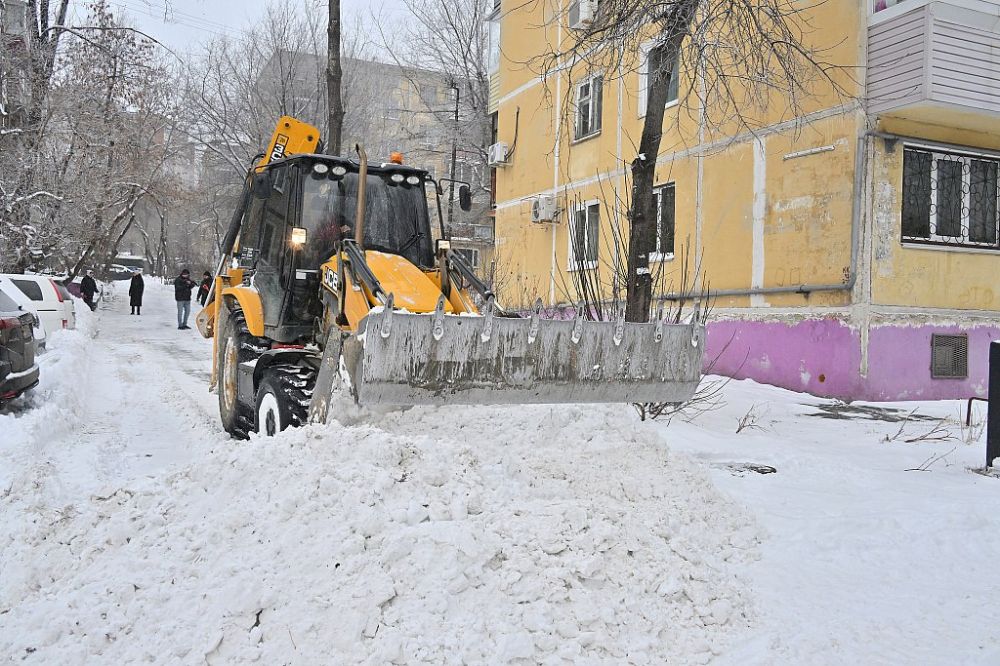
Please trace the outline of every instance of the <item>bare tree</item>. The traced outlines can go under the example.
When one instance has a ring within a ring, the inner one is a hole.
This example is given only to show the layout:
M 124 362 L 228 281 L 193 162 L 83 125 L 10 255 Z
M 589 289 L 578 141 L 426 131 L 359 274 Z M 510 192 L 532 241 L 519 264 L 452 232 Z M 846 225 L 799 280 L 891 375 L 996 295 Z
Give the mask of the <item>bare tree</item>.
M 563 43 L 550 45 L 544 53 L 525 64 L 538 69 L 544 76 L 552 73 L 602 70 L 611 78 L 634 73 L 642 66 L 638 56 L 641 46 L 651 39 L 645 118 L 636 157 L 631 161 L 632 203 L 629 212 L 626 282 L 626 318 L 630 321 L 647 321 L 653 305 L 653 278 L 649 262 L 656 240 L 656 205 L 653 190 L 656 161 L 660 151 L 670 79 L 681 73 L 688 84 L 678 92 L 677 114 L 688 112 L 711 132 L 754 130 L 762 126 L 765 109 L 772 103 L 799 117 L 803 102 L 820 90 L 832 89 L 847 97 L 836 75 L 846 68 L 823 60 L 825 50 L 809 43 L 809 4 L 781 0 L 602 0 L 593 21 L 572 27 Z M 568 13 L 578 3 L 571 3 L 569 10 L 554 13 L 550 21 L 567 23 Z M 558 112 L 569 115 L 570 99 L 565 107 Z
M 455 237 L 483 239 L 482 228 L 492 223 L 490 212 L 490 186 L 487 165 L 487 150 L 492 138 L 489 106 L 488 33 L 486 19 L 493 7 L 492 0 L 403 0 L 404 18 L 390 31 L 381 33 L 382 45 L 414 89 L 445 87 L 451 92 L 446 102 L 435 94 L 420 94 L 413 101 L 412 113 L 420 115 L 424 121 L 400 128 L 429 149 L 428 159 L 442 158 L 447 176 L 453 181 L 447 184 L 447 204 L 444 218 L 449 232 Z M 455 204 L 456 180 L 469 182 L 473 191 L 472 208 L 468 213 L 457 212 Z M 490 268 L 483 266 L 484 276 L 490 277 Z M 373 21 L 381 27 L 383 21 Z
M 80 24 L 66 25 L 66 3 L 60 3 L 51 16 L 49 2 L 30 3 L 29 37 L 39 48 L 22 71 L 31 79 L 22 113 L 17 116 L 0 154 L 0 262 L 7 271 L 46 267 L 66 270 L 72 278 L 86 262 L 100 263 L 132 222 L 132 212 L 138 200 L 161 182 L 161 170 L 169 151 L 170 78 L 157 58 L 156 45 L 113 15 L 105 1 L 96 0 Z
M 339 155 L 341 151 L 342 136 L 341 136 L 344 118 L 344 107 L 341 92 L 343 73 L 341 63 L 341 21 L 340 0 L 328 0 L 329 5 L 328 26 L 327 71 L 326 73 L 329 117 L 327 142 L 329 152 Z
M 42 162 L 37 149 L 45 134 L 45 113 L 60 40 L 63 35 L 69 1 L 28 3 L 20 44 L 11 40 L 0 53 L 0 189 L 0 268 L 21 272 L 39 256 L 44 234 L 32 221 L 32 211 L 58 200 L 58 196 L 39 185 L 37 175 Z M 13 22 L 12 13 L 20 7 L 13 3 L 1 2 L 5 20 Z

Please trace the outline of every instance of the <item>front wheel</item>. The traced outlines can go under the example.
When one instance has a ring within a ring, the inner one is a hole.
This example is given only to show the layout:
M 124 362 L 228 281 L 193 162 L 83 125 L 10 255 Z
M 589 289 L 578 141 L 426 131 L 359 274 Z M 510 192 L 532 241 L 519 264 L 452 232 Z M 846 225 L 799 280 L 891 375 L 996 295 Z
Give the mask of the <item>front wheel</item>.
M 288 395 L 282 391 L 275 380 L 269 377 L 262 382 L 258 390 L 256 405 L 256 424 L 257 432 L 268 437 L 273 436 L 287 428 L 292 422 L 292 414 Z
M 257 390 L 256 409 L 256 431 L 262 435 L 273 436 L 289 427 L 297 427 L 307 423 L 307 413 L 316 380 L 315 369 L 305 366 L 278 364 L 265 369 L 264 377 Z

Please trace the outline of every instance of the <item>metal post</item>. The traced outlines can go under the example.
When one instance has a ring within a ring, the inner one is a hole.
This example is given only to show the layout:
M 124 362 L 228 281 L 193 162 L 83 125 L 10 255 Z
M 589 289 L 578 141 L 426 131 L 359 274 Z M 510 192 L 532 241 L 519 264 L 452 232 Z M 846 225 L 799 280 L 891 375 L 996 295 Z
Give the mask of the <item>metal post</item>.
M 458 83 L 453 83 L 452 87 L 455 92 L 454 123 L 452 134 L 451 156 L 449 192 L 448 211 L 447 221 L 450 233 L 452 228 L 453 218 L 453 210 L 456 169 L 458 130 L 460 90 Z
M 1000 456 L 1000 342 L 994 341 L 990 343 L 988 380 L 988 402 L 986 460 L 986 466 L 990 467 L 994 459 Z

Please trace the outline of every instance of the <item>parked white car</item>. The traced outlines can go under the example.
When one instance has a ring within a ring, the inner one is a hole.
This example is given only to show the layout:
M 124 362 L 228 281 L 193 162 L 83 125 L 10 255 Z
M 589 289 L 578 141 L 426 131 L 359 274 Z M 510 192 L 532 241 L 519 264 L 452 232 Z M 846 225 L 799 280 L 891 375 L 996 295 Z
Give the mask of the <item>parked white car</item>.
M 0 274 L 0 289 L 18 304 L 38 317 L 45 332 L 49 335 L 58 330 L 75 328 L 75 313 L 73 301 L 64 295 L 68 292 L 52 279 L 46 276 L 38 275 Z
M 75 300 L 67 287 L 57 279 L 53 279 L 53 283 L 63 298 L 62 302 L 68 323 L 67 328 L 71 330 L 76 329 Z

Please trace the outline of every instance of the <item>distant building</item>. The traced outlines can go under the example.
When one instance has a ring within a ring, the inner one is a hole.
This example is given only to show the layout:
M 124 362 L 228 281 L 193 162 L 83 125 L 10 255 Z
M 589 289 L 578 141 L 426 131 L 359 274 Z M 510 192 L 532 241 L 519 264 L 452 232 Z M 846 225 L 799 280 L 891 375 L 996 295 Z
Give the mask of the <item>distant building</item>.
M 468 214 L 460 210 L 456 187 L 453 204 L 449 206 L 450 185 L 443 183 L 442 210 L 446 224 L 450 216 L 449 230 L 453 243 L 484 275 L 488 274 L 493 257 L 493 227 L 489 199 L 488 169 L 484 158 L 482 128 L 487 119 L 468 119 L 460 108 L 456 121 L 455 88 L 443 73 L 347 57 L 342 61 L 345 116 L 342 153 L 351 154 L 355 143 L 363 144 L 371 162 L 386 162 L 393 152 L 401 152 L 407 164 L 427 169 L 435 179 L 450 178 L 453 149 L 455 178 L 472 183 L 473 209 Z M 290 115 L 314 124 L 326 132 L 327 120 L 324 57 L 309 53 L 278 51 L 265 64 L 258 79 L 262 97 L 279 103 L 278 113 Z M 432 205 L 433 230 L 438 229 L 436 206 Z

